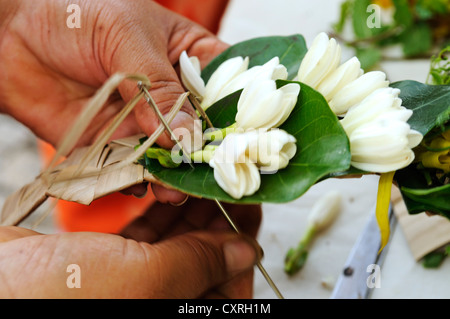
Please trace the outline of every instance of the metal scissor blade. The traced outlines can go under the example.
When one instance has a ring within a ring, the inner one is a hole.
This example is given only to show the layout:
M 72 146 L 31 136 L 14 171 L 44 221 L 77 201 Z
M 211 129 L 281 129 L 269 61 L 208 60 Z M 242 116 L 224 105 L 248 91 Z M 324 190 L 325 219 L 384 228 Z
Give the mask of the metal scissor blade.
M 367 299 L 372 289 L 367 281 L 375 266 L 380 267 L 388 247 L 387 245 L 379 255 L 378 252 L 381 242 L 379 229 L 374 209 L 363 231 L 356 242 L 351 251 L 342 273 L 339 277 L 331 296 L 332 299 Z M 392 205 L 390 205 L 389 210 L 390 228 L 392 232 L 395 227 L 396 219 L 392 209 Z

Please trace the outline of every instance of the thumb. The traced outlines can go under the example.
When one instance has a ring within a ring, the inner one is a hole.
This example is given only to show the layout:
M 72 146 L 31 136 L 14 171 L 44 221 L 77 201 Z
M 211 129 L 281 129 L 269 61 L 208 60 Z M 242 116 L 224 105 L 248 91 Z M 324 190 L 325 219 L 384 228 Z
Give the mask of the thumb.
M 159 269 L 157 286 L 153 286 L 159 293 L 157 297 L 168 298 L 197 298 L 203 296 L 209 290 L 251 269 L 262 256 L 262 251 L 258 244 L 250 237 L 227 233 L 193 232 L 171 238 L 151 246 L 151 252 L 149 259 L 149 271 Z
M 0 272 L 7 275 L 0 278 L 0 298 L 82 298 L 192 298 L 201 297 L 205 292 L 252 267 L 259 255 L 256 245 L 249 239 L 227 233 L 192 233 L 175 237 L 153 245 L 125 239 L 119 236 L 99 233 L 68 233 L 52 235 L 42 235 L 26 232 L 16 233 L 0 246 Z M 79 269 L 74 277 L 79 284 L 79 289 L 72 289 L 67 282 L 73 278 L 67 271 L 69 265 L 77 265 Z

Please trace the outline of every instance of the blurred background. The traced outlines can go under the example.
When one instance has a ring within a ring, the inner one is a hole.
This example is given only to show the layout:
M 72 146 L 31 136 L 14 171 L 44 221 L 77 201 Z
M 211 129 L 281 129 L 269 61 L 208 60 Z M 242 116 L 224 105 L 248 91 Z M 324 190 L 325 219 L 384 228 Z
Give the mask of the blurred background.
M 358 0 L 360 8 L 352 1 L 320 0 L 313 1 L 299 0 L 247 0 L 213 1 L 159 0 L 161 4 L 205 26 L 229 44 L 260 36 L 302 34 L 308 46 L 319 32 L 325 31 L 340 41 L 343 49 L 343 61 L 356 54 L 362 62 L 366 71 L 372 69 L 384 70 L 391 82 L 409 79 L 426 83 L 430 66 L 430 58 L 448 41 L 450 2 L 446 0 L 430 1 L 374 1 Z M 263 264 L 286 298 L 329 298 L 354 244 L 369 218 L 374 213 L 378 179 L 376 175 L 355 179 L 331 179 L 313 186 L 304 196 L 293 202 L 281 205 L 263 204 L 263 223 L 258 239 L 265 252 Z M 407 238 L 401 227 L 396 227 L 392 233 L 385 260 L 381 268 L 381 287 L 373 289 L 370 298 L 450 298 L 450 261 L 445 261 L 437 268 L 427 269 L 412 255 Z M 83 207 L 69 203 L 60 203 L 54 212 L 40 222 L 40 216 L 46 212 L 44 205 L 22 223 L 23 227 L 32 227 L 38 221 L 37 231 L 48 233 L 63 231 L 97 231 L 116 232 L 126 222 L 142 212 L 143 208 L 154 200 L 150 195 L 141 201 L 116 195 L 106 197 L 91 207 Z M 52 153 L 48 146 L 37 140 L 29 130 L 9 117 L 0 114 L 0 208 L 8 195 L 31 181 L 37 176 Z M 306 218 L 314 203 L 329 190 L 339 190 L 343 200 L 341 212 L 336 221 L 313 242 L 307 262 L 299 273 L 291 277 L 286 275 L 283 270 L 284 256 L 289 248 L 296 245 L 306 230 Z M 359 25 L 366 23 L 367 15 L 362 15 L 368 4 L 377 4 L 381 10 L 381 27 L 368 32 L 358 29 Z M 255 298 L 276 298 L 261 275 L 255 271 Z M 111 209 L 111 205 L 122 205 L 121 212 Z M 408 6 L 414 4 L 414 14 L 408 14 Z

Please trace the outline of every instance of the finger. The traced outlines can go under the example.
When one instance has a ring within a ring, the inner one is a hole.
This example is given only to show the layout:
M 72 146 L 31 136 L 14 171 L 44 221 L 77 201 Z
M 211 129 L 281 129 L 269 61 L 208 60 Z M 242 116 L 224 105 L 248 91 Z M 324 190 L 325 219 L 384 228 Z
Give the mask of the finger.
M 168 47 L 174 26 L 177 20 L 173 14 L 152 2 L 143 2 L 141 7 L 136 16 L 126 17 L 122 21 L 123 25 L 129 23 L 134 25 L 133 29 L 116 27 L 111 32 L 116 33 L 115 39 L 127 38 L 127 41 L 118 41 L 110 44 L 110 49 L 104 52 L 106 56 L 103 60 L 107 64 L 105 68 L 110 75 L 117 72 L 138 73 L 144 74 L 149 78 L 151 85 L 149 92 L 162 114 L 167 114 L 178 99 L 185 91 L 168 56 Z M 195 122 L 198 118 L 192 106 L 187 101 L 171 123 L 172 130 L 184 127 L 191 138 L 183 138 L 186 150 L 194 148 L 191 143 L 194 139 L 194 134 L 199 134 L 201 142 L 201 123 Z M 143 99 L 135 108 L 136 120 L 146 135 L 150 135 L 157 129 L 160 123 L 154 111 Z M 125 81 L 119 89 L 121 94 L 126 101 L 130 100 L 138 91 L 136 84 L 130 81 Z M 166 131 L 156 142 L 161 146 L 170 149 L 174 144 L 169 135 Z M 136 10 L 135 5 L 130 3 L 130 10 Z
M 127 195 L 131 195 L 137 198 L 144 198 L 148 191 L 148 183 L 143 183 L 141 184 L 134 185 L 125 189 L 121 191 L 122 194 Z
M 160 202 L 164 204 L 170 203 L 176 206 L 179 204 L 184 202 L 188 196 L 188 195 L 185 194 L 181 192 L 175 190 L 169 189 L 157 184 L 152 184 L 151 187 L 152 187 L 152 191 L 155 196 L 159 201 Z
M 240 231 L 253 237 L 257 236 L 262 217 L 262 210 L 261 205 L 247 205 L 249 204 L 242 205 L 230 204 L 224 203 L 223 205 L 227 212 L 229 213 L 230 217 L 234 222 Z
M 191 197 L 181 206 L 175 206 L 158 202 L 154 203 L 144 214 L 133 221 L 122 230 L 121 235 L 138 241 L 144 241 L 149 243 L 153 243 L 164 238 L 169 238 L 173 236 L 196 230 L 232 231 L 230 224 L 214 201 Z M 262 211 L 260 205 L 238 205 L 224 204 L 224 205 L 230 216 L 241 232 L 255 238 L 257 234 L 261 220 Z
M 226 281 L 251 268 L 258 258 L 257 246 L 248 239 L 233 234 L 217 233 L 193 233 L 181 236 L 152 245 L 125 239 L 119 236 L 99 233 L 66 233 L 55 235 L 29 236 L 0 244 L 0 272 L 9 276 L 1 276 L 0 297 L 32 298 L 194 298 L 202 296 L 211 288 Z M 77 266 L 76 271 L 69 271 L 69 266 Z M 70 286 L 75 283 L 79 284 L 80 290 Z
M 152 259 L 162 270 L 160 274 L 160 282 L 164 282 L 167 287 L 161 287 L 163 296 L 173 298 L 196 298 L 204 295 L 208 291 L 250 270 L 260 258 L 261 254 L 259 246 L 250 238 L 229 233 L 210 233 L 200 232 L 177 236 L 154 245 L 157 257 Z
M 6 242 L 12 240 L 24 237 L 36 235 L 37 235 L 41 234 L 36 232 L 35 231 L 24 228 L 13 226 L 3 226 L 5 227 L 0 227 L 0 243 L 2 242 Z
M 178 47 L 174 49 L 172 55 L 177 59 L 176 63 L 178 63 L 178 59 L 180 54 L 187 47 L 187 52 L 188 56 L 195 56 L 199 59 L 200 63 L 202 69 L 208 65 L 211 61 L 213 59 L 228 48 L 229 48 L 229 44 L 221 41 L 217 38 L 211 35 L 209 36 L 205 36 L 200 38 L 195 41 L 192 41 L 192 45 L 188 46 L 184 46 L 182 42 Z M 186 26 L 183 28 L 189 29 L 196 28 L 196 26 Z
M 253 289 L 254 275 L 254 269 L 250 269 L 247 271 L 242 273 L 233 278 L 229 281 L 223 284 L 218 286 L 205 294 L 202 298 L 209 299 L 227 299 L 231 298 L 236 299 L 250 299 L 254 297 Z
M 214 217 L 219 217 L 216 206 L 211 205 L 211 201 L 194 198 L 189 198 L 185 204 L 181 206 L 175 206 L 158 202 L 154 203 L 146 212 L 144 215 L 137 218 L 123 229 L 120 234 L 125 237 L 139 241 L 143 241 L 149 243 L 153 243 L 162 239 L 167 238 L 187 232 L 195 230 L 206 229 L 208 225 Z M 219 230 L 230 230 L 229 226 L 228 228 L 222 228 Z

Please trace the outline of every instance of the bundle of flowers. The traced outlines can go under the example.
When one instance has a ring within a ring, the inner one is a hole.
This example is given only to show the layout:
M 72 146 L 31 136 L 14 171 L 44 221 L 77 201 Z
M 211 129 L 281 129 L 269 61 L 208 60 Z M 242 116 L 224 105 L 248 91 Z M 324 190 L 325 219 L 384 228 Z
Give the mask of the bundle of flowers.
M 193 151 L 190 156 L 195 168 L 174 159 L 175 151 L 156 154 L 151 148 L 140 162 L 157 178 L 176 189 L 195 196 L 236 203 L 288 202 L 300 197 L 313 185 L 327 178 L 367 174 L 380 174 L 377 215 L 381 221 L 388 208 L 392 182 L 398 183 L 411 214 L 426 211 L 450 217 L 449 154 L 449 138 L 450 90 L 448 86 L 428 85 L 413 81 L 389 82 L 382 71 L 363 72 L 359 59 L 354 57 L 345 62 L 341 62 L 341 49 L 338 43 L 321 32 L 307 50 L 303 36 L 257 38 L 236 44 L 221 54 L 201 71 L 197 57 L 190 57 L 184 52 L 180 55 L 181 79 L 186 88 L 195 97 L 215 128 L 209 128 L 204 124 L 202 147 Z M 381 226 L 384 245 L 388 234 L 388 228 Z

